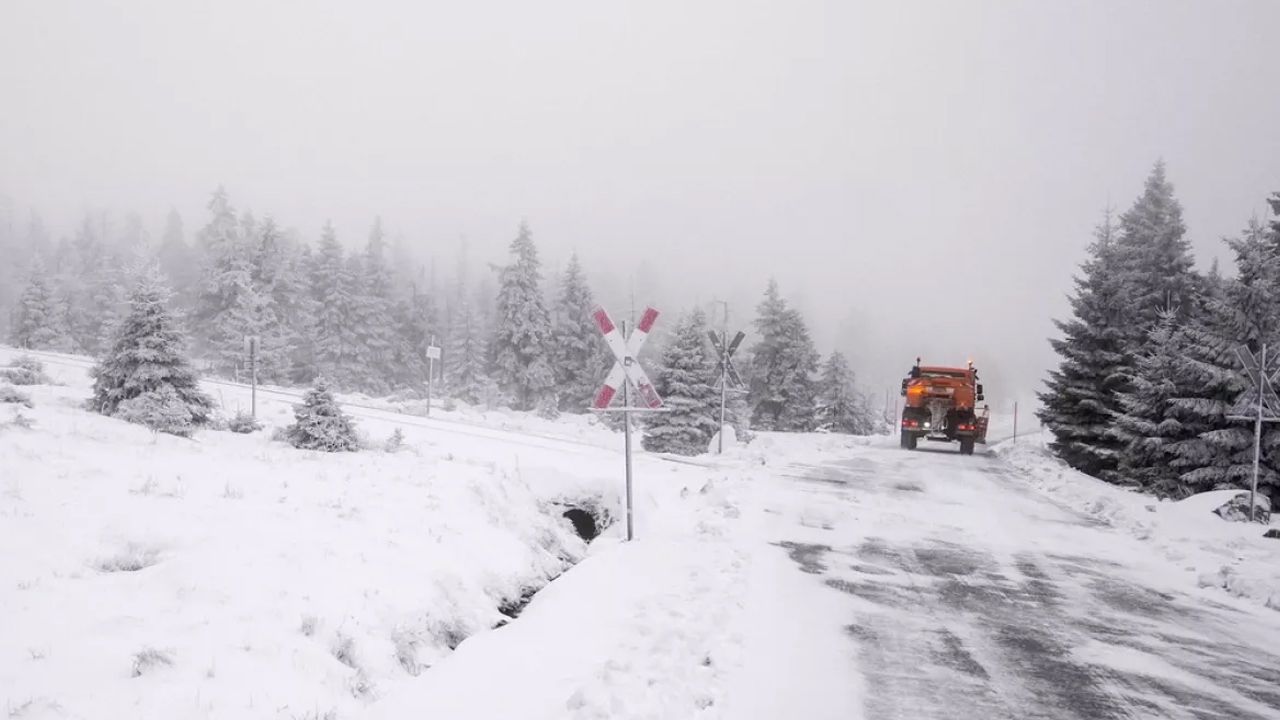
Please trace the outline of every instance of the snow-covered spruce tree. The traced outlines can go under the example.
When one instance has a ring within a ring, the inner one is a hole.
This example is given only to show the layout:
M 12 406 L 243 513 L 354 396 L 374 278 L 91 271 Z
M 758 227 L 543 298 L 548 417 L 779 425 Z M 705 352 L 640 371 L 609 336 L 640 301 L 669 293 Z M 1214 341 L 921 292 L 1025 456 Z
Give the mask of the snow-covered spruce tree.
M 199 282 L 199 267 L 198 257 L 194 249 L 186 240 L 182 218 L 172 207 L 168 213 L 157 256 L 160 268 L 167 278 L 168 285 L 175 289 L 174 298 L 181 304 L 190 304 L 193 298 Z
M 550 318 L 541 289 L 540 261 L 527 224 L 521 223 L 518 234 L 510 246 L 511 262 L 500 270 L 495 324 L 491 350 L 493 354 L 494 378 L 503 392 L 512 399 L 514 409 L 527 410 L 546 408 L 547 397 L 555 394 L 555 380 L 549 356 L 549 344 L 551 335 Z
M 764 430 L 791 431 L 808 431 L 814 427 L 816 394 L 815 377 L 818 368 L 819 356 L 813 345 L 802 317 L 781 298 L 776 281 L 770 280 L 764 299 L 757 308 L 757 316 L 754 323 L 758 339 L 752 349 L 747 373 L 752 409 L 752 426 Z
M 1187 393 L 1173 402 L 1199 428 L 1195 437 L 1175 445 L 1175 466 L 1180 474 L 1179 495 L 1226 487 L 1247 487 L 1252 480 L 1253 425 L 1226 418 L 1247 387 L 1234 350 L 1243 344 L 1257 355 L 1265 341 L 1270 354 L 1280 340 L 1280 282 L 1276 279 L 1280 268 L 1276 247 L 1258 224 L 1252 222 L 1241 238 L 1227 241 L 1236 256 L 1237 276 L 1225 282 L 1222 297 L 1209 302 L 1202 319 L 1188 330 L 1189 345 L 1182 357 L 1186 372 L 1192 374 Z M 1274 496 L 1280 493 L 1280 426 L 1264 425 L 1259 489 Z
M 256 335 L 259 339 L 257 359 L 259 381 L 281 383 L 287 382 L 298 337 L 289 314 L 298 313 L 304 291 L 303 284 L 291 262 L 287 246 L 274 220 L 269 216 L 256 226 L 255 235 L 249 239 L 250 287 L 237 301 L 231 313 L 239 318 L 232 324 L 243 326 L 243 335 Z
M 1179 327 L 1176 311 L 1168 310 L 1163 314 L 1150 339 L 1147 351 L 1138 358 L 1130 389 L 1117 395 L 1123 412 L 1116 417 L 1112 433 L 1122 444 L 1118 456 L 1117 482 L 1133 485 L 1163 497 L 1181 498 L 1185 494 L 1177 463 L 1177 448 L 1179 444 L 1196 438 L 1205 428 L 1197 412 L 1176 402 L 1195 390 L 1188 384 L 1199 379 L 1186 368 L 1187 336 Z
M 719 430 L 718 415 L 719 395 L 713 388 L 714 361 L 707 340 L 706 314 L 698 308 L 681 318 L 671 342 L 664 351 L 654 384 L 668 411 L 647 417 L 642 445 L 646 450 L 692 456 L 705 453 L 712 437 Z
M 410 296 L 397 302 L 392 307 L 391 312 L 395 331 L 391 338 L 390 380 L 397 386 L 419 388 L 427 381 L 428 365 L 426 354 L 434 336 L 438 346 L 445 347 L 446 335 L 440 325 L 439 316 L 434 296 L 425 290 L 420 290 L 416 284 L 410 284 Z M 432 382 L 438 381 L 441 365 L 438 360 L 433 366 L 437 376 Z M 434 391 L 439 394 L 438 383 Z
M 1127 324 L 1126 349 L 1130 351 L 1125 365 L 1132 368 L 1154 329 L 1164 308 L 1175 308 L 1181 321 L 1193 317 L 1199 309 L 1199 294 L 1204 280 L 1196 275 L 1190 242 L 1186 239 L 1181 207 L 1167 178 L 1163 161 L 1158 161 L 1145 182 L 1143 193 L 1119 219 L 1119 232 L 1115 246 L 1117 264 L 1133 321 Z
M 822 367 L 817 413 L 817 428 L 828 431 L 856 435 L 871 435 L 875 429 L 875 420 L 867 405 L 866 400 L 857 389 L 854 374 L 844 355 L 834 350 Z
M 1280 192 L 1275 192 L 1267 201 L 1272 212 L 1273 218 L 1269 224 L 1268 237 L 1272 245 L 1280 252 Z
M 337 403 L 323 378 L 318 378 L 314 387 L 307 392 L 302 403 L 294 406 L 296 422 L 286 428 L 286 436 L 291 445 L 297 448 L 332 452 L 359 451 L 359 442 L 353 422 Z
M 1049 341 L 1061 359 L 1058 368 L 1050 373 L 1046 390 L 1038 395 L 1042 404 L 1037 416 L 1053 435 L 1050 448 L 1071 467 L 1099 478 L 1112 479 L 1121 443 L 1109 430 L 1120 408 L 1117 392 L 1123 389 L 1129 372 L 1125 352 L 1127 314 L 1126 298 L 1119 273 L 1113 227 L 1108 214 L 1095 232 L 1095 241 L 1089 248 L 1090 256 L 1075 279 L 1076 293 L 1071 300 L 1072 318 L 1055 322 L 1064 337 Z
M 356 328 L 356 301 L 357 281 L 344 257 L 343 249 L 331 223 L 325 226 L 313 265 L 311 277 L 311 294 L 316 307 L 314 333 L 316 367 L 319 373 L 336 386 L 342 388 L 359 387 L 361 370 L 357 367 L 359 339 Z
M 198 378 L 184 353 L 185 339 L 166 306 L 168 291 L 157 269 L 152 267 L 142 272 L 130 295 L 130 310 L 118 328 L 110 350 L 93 370 L 93 395 L 90 408 L 105 415 L 116 416 L 122 407 L 131 408 L 130 417 L 165 417 L 185 419 L 174 426 L 160 429 L 167 432 L 187 432 L 189 426 L 201 426 L 208 422 L 213 406 L 212 400 L 198 388 Z M 174 408 L 174 397 L 188 410 L 189 418 Z
M 220 187 L 212 196 L 208 205 L 210 219 L 198 235 L 197 249 L 200 262 L 200 278 L 195 299 L 192 319 L 194 344 L 197 353 L 213 362 L 218 372 L 229 375 L 233 373 L 243 356 L 244 329 L 236 326 L 236 319 L 229 317 L 241 294 L 251 289 L 251 263 L 247 244 L 242 236 L 242 224 L 238 222 L 225 190 Z
M 41 260 L 37 255 L 33 263 L 28 283 L 18 301 L 10 338 L 13 345 L 27 349 L 69 351 L 74 345 L 67 326 L 65 309 L 55 294 Z
M 611 358 L 607 347 L 602 341 L 591 315 L 596 304 L 575 252 L 571 257 L 563 276 L 553 313 L 552 342 L 552 355 L 561 410 L 569 412 L 583 412 L 590 407 L 593 397 L 609 368 Z
M 445 376 L 447 391 L 451 397 L 472 404 L 485 402 L 489 393 L 489 381 L 485 371 L 487 352 L 487 333 L 481 316 L 465 292 L 459 292 L 450 310 L 451 320 L 445 352 L 446 366 Z
M 394 302 L 392 275 L 385 258 L 385 239 L 380 218 L 375 221 L 361 259 L 353 308 L 357 343 L 356 358 L 360 388 L 373 393 L 386 393 L 390 388 L 394 374 L 393 359 L 396 342 L 396 319 L 393 315 Z

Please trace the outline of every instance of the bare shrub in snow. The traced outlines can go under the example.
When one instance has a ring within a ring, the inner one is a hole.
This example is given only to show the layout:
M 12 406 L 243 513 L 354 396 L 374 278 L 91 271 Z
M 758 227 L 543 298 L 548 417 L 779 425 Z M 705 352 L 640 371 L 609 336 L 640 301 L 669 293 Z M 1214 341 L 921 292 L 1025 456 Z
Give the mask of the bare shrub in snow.
M 194 429 L 193 422 L 195 418 L 190 407 L 170 385 L 162 385 L 157 388 L 120 402 L 113 416 L 133 423 L 143 425 L 155 433 L 165 433 L 185 437 L 189 436 Z
M 174 662 L 168 653 L 152 648 L 145 648 L 133 655 L 132 677 L 140 677 L 156 668 L 171 667 Z
M 25 416 L 19 411 L 16 410 L 10 422 L 6 425 L 0 427 L 16 427 L 20 429 L 28 430 L 33 429 L 34 423 L 31 419 Z
M 385 442 L 383 449 L 389 453 L 394 453 L 403 449 L 404 445 L 404 435 L 402 430 L 398 426 Z
M 460 621 L 454 620 L 439 623 L 432 629 L 432 634 L 439 644 L 451 650 L 455 650 L 471 633 L 462 625 Z
M 359 447 L 359 439 L 350 417 L 344 413 L 333 397 L 323 379 L 318 379 L 314 388 L 307 392 L 302 404 L 294 406 L 296 422 L 287 428 L 286 436 L 291 445 L 297 448 L 330 452 L 357 451 Z
M 117 554 L 99 560 L 95 563 L 95 567 L 104 572 L 135 572 L 154 565 L 159 561 L 159 552 L 156 548 L 143 546 L 133 543 L 129 543 Z
M 232 432 L 242 434 L 249 434 L 263 429 L 264 426 L 254 418 L 252 414 L 240 411 L 227 423 L 227 429 Z
M 317 629 L 320 620 L 315 616 L 311 615 L 307 615 L 302 618 L 300 630 L 304 636 L 313 637 Z
M 343 664 L 353 669 L 358 670 L 360 669 L 357 663 L 354 647 L 354 640 L 349 636 L 339 631 L 332 649 L 332 653 L 337 660 Z
M 425 669 L 424 665 L 417 660 L 417 650 L 421 643 L 421 639 L 417 633 L 406 629 L 401 629 L 394 631 L 391 638 L 396 654 L 397 660 L 407 673 L 416 677 Z
M 331 709 L 322 713 L 318 710 L 313 710 L 302 715 L 292 715 L 292 720 L 337 720 L 338 716 L 335 709 Z
M 29 396 L 21 392 L 11 385 L 0 385 L 0 403 L 15 404 L 21 405 L 32 409 L 33 404 Z
M 33 385 L 50 384 L 51 380 L 44 372 L 44 367 L 41 362 L 29 356 L 23 355 L 14 360 L 9 367 L 0 368 L 0 378 L 4 378 L 14 385 Z

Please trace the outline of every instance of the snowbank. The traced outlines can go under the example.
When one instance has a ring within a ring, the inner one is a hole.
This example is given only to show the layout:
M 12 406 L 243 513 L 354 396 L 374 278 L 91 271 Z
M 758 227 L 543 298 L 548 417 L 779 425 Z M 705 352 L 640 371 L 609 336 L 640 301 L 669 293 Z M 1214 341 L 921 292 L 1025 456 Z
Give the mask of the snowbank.
M 56 385 L 28 387 L 35 407 L 21 410 L 34 426 L 0 428 L 0 545 L 9 549 L 0 554 L 0 698 L 9 712 L 25 717 L 147 718 L 352 717 L 445 658 L 462 640 L 507 621 L 504 611 L 584 556 L 586 547 L 560 515 L 566 503 L 590 502 L 618 514 L 610 454 L 568 445 L 563 449 L 507 444 L 366 413 L 357 423 L 376 445 L 397 427 L 405 431 L 404 451 L 323 455 L 269 441 L 270 431 L 292 420 L 288 399 L 259 395 L 259 416 L 269 428 L 252 436 L 205 430 L 187 441 L 82 410 L 89 383 L 82 366 L 48 364 Z M 237 388 L 209 386 L 224 405 L 248 402 Z M 14 411 L 3 407 L 0 424 L 7 424 Z M 0 364 L 16 354 L 0 349 Z
M 1227 522 L 1212 512 L 1240 491 L 1232 490 L 1203 493 L 1177 502 L 1165 501 L 1106 483 L 1073 470 L 1052 455 L 1040 438 L 1033 436 L 995 446 L 995 451 L 1002 459 L 1023 472 L 1023 479 L 1038 490 L 1098 520 L 1127 531 L 1139 539 L 1150 542 L 1164 557 L 1178 565 L 1202 587 L 1222 588 L 1231 594 L 1280 610 L 1280 541 L 1263 537 L 1266 528 L 1260 524 Z

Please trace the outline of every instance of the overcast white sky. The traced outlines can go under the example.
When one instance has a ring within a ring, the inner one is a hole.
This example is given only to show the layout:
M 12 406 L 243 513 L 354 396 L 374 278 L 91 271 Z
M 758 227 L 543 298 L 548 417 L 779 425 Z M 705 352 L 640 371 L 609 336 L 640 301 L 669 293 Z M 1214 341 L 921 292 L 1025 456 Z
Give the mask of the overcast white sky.
M 1280 1 L 932 2 L 778 1 L 348 2 L 4 0 L 0 5 L 0 194 L 39 210 L 56 230 L 65 231 L 86 208 L 141 211 L 155 231 L 171 205 L 196 229 L 210 190 L 223 183 L 235 202 L 313 235 L 327 217 L 351 243 L 362 242 L 375 214 L 425 252 L 449 256 L 464 234 L 479 257 L 496 257 L 524 217 L 553 267 L 576 248 L 608 298 L 621 297 L 630 271 L 646 261 L 662 303 L 674 306 L 726 296 L 744 321 L 770 274 L 806 310 L 823 351 L 839 346 L 852 354 L 870 385 L 892 385 L 917 353 L 940 363 L 977 359 L 996 397 L 1032 389 L 1052 362 L 1050 317 L 1063 315 L 1071 276 L 1104 206 L 1128 207 L 1155 159 L 1165 158 L 1203 265 L 1280 187 Z

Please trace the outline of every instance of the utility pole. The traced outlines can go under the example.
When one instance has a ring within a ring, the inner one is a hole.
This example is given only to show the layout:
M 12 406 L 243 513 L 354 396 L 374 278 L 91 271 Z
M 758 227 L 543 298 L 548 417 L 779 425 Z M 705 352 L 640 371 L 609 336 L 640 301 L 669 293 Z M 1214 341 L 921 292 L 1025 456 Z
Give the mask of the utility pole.
M 1015 399 L 1013 406 L 1013 440 L 1016 441 L 1018 436 L 1018 403 Z

